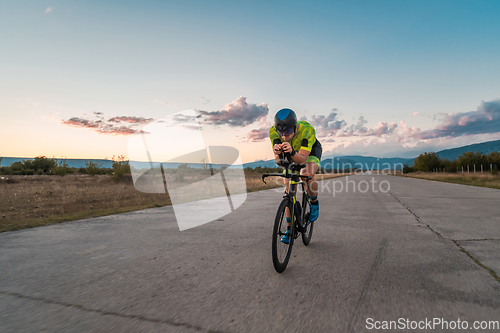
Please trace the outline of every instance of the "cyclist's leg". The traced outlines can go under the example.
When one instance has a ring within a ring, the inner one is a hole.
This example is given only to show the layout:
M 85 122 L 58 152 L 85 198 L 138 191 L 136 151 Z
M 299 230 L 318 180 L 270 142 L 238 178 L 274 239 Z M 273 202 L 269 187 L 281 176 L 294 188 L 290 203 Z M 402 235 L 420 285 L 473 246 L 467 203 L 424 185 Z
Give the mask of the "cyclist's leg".
M 313 222 L 316 221 L 319 215 L 319 202 L 317 197 L 318 195 L 318 184 L 315 178 L 315 173 L 318 171 L 320 162 L 319 158 L 315 156 L 309 156 L 306 163 L 306 167 L 301 170 L 302 174 L 312 178 L 307 182 L 306 190 L 311 200 L 310 210 L 309 221 Z
M 311 177 L 312 179 L 307 182 L 306 185 L 306 190 L 311 199 L 312 203 L 317 201 L 318 188 L 318 184 L 315 178 L 315 175 L 319 168 L 319 165 L 315 162 L 306 162 L 306 167 L 302 169 L 301 170 L 301 175 L 303 175 Z M 312 199 L 315 198 L 314 200 Z
M 317 139 L 312 147 L 311 152 L 307 159 L 306 164 L 306 168 L 301 169 L 301 173 L 308 176 L 312 178 L 307 184 L 307 192 L 311 198 L 311 203 L 316 203 L 317 201 L 318 188 L 318 184 L 314 176 L 318 170 L 320 166 L 320 162 L 322 154 L 322 147 L 320 142 Z

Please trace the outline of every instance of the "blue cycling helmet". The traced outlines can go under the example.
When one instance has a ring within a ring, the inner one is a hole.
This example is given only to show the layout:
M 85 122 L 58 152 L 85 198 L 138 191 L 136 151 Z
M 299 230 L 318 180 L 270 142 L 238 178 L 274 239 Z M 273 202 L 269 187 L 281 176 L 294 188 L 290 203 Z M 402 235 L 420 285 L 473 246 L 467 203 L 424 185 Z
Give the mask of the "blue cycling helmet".
M 297 124 L 297 117 L 294 111 L 288 108 L 284 108 L 279 110 L 276 114 L 274 118 L 276 132 L 277 130 L 280 134 L 291 128 L 293 128 L 294 133 L 295 132 Z

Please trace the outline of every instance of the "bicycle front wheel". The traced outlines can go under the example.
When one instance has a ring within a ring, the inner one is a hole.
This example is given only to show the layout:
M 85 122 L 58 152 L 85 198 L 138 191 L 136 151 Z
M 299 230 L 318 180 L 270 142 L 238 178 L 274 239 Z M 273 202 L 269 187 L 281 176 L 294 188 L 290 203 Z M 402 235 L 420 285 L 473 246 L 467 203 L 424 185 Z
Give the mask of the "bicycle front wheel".
M 285 234 L 287 230 L 286 214 L 285 213 L 286 207 L 290 207 L 290 201 L 288 198 L 284 198 L 281 203 L 277 212 L 274 225 L 272 239 L 272 254 L 273 264 L 275 269 L 278 273 L 282 273 L 286 268 L 290 258 L 294 239 L 293 234 L 293 222 L 290 231 L 289 243 L 288 244 L 281 242 L 281 238 L 286 235 Z

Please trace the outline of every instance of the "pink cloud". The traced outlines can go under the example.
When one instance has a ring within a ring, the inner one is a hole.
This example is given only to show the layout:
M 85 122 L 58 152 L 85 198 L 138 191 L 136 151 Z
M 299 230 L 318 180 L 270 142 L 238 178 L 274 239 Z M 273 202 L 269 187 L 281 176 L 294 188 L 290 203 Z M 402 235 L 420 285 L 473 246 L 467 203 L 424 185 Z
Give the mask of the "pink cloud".
M 365 126 L 367 122 L 362 115 L 360 117 L 355 125 L 352 125 L 345 130 L 341 132 L 336 135 L 338 137 L 351 137 L 362 136 L 366 137 L 371 136 L 381 137 L 384 135 L 388 135 L 393 134 L 396 130 L 399 125 L 393 122 L 390 125 L 386 122 L 379 122 L 378 126 L 372 129 Z
M 243 127 L 251 124 L 267 116 L 269 111 L 269 108 L 267 104 L 263 103 L 259 105 L 248 103 L 246 97 L 240 96 L 239 98 L 227 104 L 219 111 L 199 111 L 201 120 L 214 125 L 228 125 L 234 127 Z
M 76 127 L 91 128 L 98 128 L 99 126 L 100 121 L 91 121 L 89 120 L 76 117 L 73 117 L 68 120 L 66 120 L 62 121 L 63 124 L 72 126 Z
M 143 124 L 147 123 L 153 120 L 152 118 L 132 117 L 125 116 L 109 118 L 106 122 L 102 113 L 100 112 L 94 112 L 94 119 L 89 119 L 78 117 L 71 117 L 70 119 L 60 121 L 63 125 L 80 128 L 87 128 L 101 134 L 124 135 L 132 135 L 138 130 L 137 126 Z
M 418 139 L 423 140 L 442 137 L 457 137 L 467 135 L 498 133 L 500 132 L 500 100 L 495 100 L 487 102 L 482 101 L 478 108 L 474 111 L 454 113 L 450 113 L 444 116 L 441 123 L 435 129 L 423 131 L 416 131 L 413 133 L 406 133 L 406 138 Z
M 461 117 L 458 123 L 461 126 L 466 126 L 469 120 L 469 117 L 468 116 L 465 116 Z
M 269 139 L 269 128 L 258 128 L 260 129 L 255 129 L 250 131 L 247 135 L 246 138 L 248 142 L 260 142 L 266 140 L 268 137 Z
M 312 115 L 309 119 L 305 116 L 300 119 L 309 123 L 314 127 L 316 131 L 316 135 L 321 142 L 334 142 L 333 138 L 342 128 L 346 126 L 346 122 L 338 118 L 337 109 L 332 109 L 330 113 L 326 116 L 322 115 Z
M 126 116 L 123 116 L 119 117 L 114 117 L 109 119 L 108 122 L 125 122 L 139 124 L 144 124 L 153 121 L 153 119 L 151 118 L 136 117 L 130 116 L 132 117 Z
M 272 126 L 273 126 L 273 122 L 263 120 L 265 121 L 260 120 L 259 123 L 261 125 L 258 129 L 254 129 L 250 131 L 243 137 L 242 142 L 260 142 L 264 141 L 269 138 L 269 131 Z
M 363 134 L 363 136 L 373 136 L 380 137 L 384 135 L 392 134 L 398 126 L 397 124 L 393 122 L 389 125 L 388 123 L 384 122 L 379 122 L 379 125 L 373 129 L 370 129 Z

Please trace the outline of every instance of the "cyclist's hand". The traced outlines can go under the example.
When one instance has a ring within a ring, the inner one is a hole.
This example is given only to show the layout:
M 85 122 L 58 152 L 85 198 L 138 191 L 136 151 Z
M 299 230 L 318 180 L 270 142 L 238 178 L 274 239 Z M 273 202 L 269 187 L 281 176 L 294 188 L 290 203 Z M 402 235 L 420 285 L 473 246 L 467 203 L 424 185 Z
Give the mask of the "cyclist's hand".
M 278 154 L 282 153 L 282 144 L 275 144 L 273 148 L 274 154 L 276 155 L 280 155 Z
M 285 142 L 283 143 L 282 144 L 282 148 L 283 152 L 287 153 L 291 153 L 292 152 L 292 148 L 290 144 L 291 143 Z

